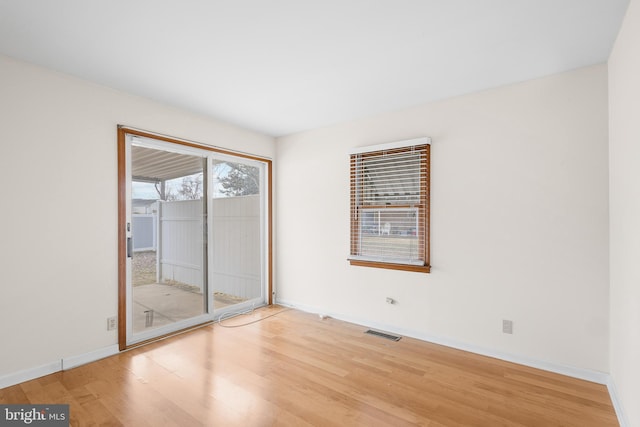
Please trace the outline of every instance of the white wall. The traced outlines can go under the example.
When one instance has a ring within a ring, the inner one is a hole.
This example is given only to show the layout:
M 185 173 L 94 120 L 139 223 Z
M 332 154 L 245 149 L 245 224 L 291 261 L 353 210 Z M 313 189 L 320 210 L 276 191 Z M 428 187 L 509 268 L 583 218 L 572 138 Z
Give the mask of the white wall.
M 173 108 L 0 56 L 0 181 L 2 185 L 0 256 L 0 343 L 0 377 L 112 345 L 118 342 L 115 331 L 106 332 L 106 318 L 117 314 L 117 166 L 116 125 L 122 124 L 271 158 L 276 151 L 273 138 L 246 131 L 220 122 Z
M 608 229 L 607 70 L 604 64 L 286 137 L 277 140 L 277 299 L 282 302 L 421 337 L 435 337 L 496 352 L 583 369 L 608 372 Z M 346 260 L 349 249 L 349 148 L 413 138 L 432 136 L 432 274 L 425 274 L 349 266 Z M 502 319 L 514 320 L 514 335 L 502 334 Z M 396 306 L 384 303 L 387 295 L 397 300 Z
M 610 204 L 611 326 L 611 373 L 630 426 L 640 426 L 640 338 L 640 123 L 640 1 L 632 0 L 609 61 L 610 173 Z

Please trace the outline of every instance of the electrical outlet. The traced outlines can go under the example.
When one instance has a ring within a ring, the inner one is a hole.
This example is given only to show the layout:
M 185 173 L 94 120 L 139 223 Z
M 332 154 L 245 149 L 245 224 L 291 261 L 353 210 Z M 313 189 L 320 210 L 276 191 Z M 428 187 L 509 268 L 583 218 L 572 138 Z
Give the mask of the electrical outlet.
M 502 329 L 503 333 L 509 334 L 513 334 L 513 321 L 511 320 L 503 320 Z
M 118 317 L 115 316 L 107 318 L 107 330 L 109 331 L 117 329 L 117 318 Z

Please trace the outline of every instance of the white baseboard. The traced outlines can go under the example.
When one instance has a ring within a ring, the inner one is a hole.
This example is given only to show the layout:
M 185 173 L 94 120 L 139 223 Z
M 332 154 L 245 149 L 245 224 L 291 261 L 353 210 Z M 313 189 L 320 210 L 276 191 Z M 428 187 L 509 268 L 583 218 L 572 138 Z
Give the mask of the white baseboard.
M 286 300 L 278 300 L 277 304 L 298 309 L 302 311 L 321 314 L 352 323 L 385 331 L 465 351 L 527 366 L 605 385 L 608 384 L 610 377 L 608 373 L 569 366 L 501 352 L 449 339 L 393 326 L 356 318 L 340 313 L 327 312 L 318 308 Z
M 607 386 L 611 400 L 617 416 L 620 427 L 629 427 L 630 425 L 627 419 L 623 409 L 622 403 L 618 396 L 618 393 L 613 379 L 610 375 Z
M 62 360 L 57 360 L 59 361 L 52 362 L 39 366 L 0 376 L 0 389 L 7 387 L 47 375 L 60 371 L 62 368 Z
M 119 349 L 118 345 L 114 345 L 82 354 L 65 358 L 39 366 L 0 376 L 0 389 L 38 378 L 44 376 L 60 371 L 69 369 L 107 357 L 118 353 Z
M 116 344 L 110 346 L 99 349 L 79 355 L 67 357 L 62 359 L 62 370 L 66 370 L 82 365 L 105 358 L 117 354 L 119 351 L 119 346 Z

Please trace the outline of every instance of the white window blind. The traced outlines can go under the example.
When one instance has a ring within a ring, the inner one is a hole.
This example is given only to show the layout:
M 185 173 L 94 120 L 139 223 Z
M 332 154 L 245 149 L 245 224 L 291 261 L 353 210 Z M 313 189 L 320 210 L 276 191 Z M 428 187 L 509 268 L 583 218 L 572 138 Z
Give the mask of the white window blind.
M 381 149 L 372 146 L 372 151 L 359 150 L 351 155 L 351 251 L 350 260 L 424 266 L 428 266 L 428 227 L 429 149 L 428 138 L 409 141 L 419 143 L 406 146 L 387 144 Z

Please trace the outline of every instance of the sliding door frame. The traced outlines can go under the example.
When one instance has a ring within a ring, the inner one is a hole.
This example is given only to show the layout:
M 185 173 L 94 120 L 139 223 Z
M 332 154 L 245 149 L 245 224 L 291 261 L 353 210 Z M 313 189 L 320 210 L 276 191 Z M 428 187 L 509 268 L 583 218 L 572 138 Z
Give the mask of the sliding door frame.
M 118 216 L 118 342 L 120 351 L 135 347 L 181 332 L 177 331 L 168 334 L 132 344 L 127 344 L 127 247 L 126 243 L 127 233 L 127 194 L 126 141 L 128 135 L 144 137 L 188 147 L 191 147 L 207 151 L 261 162 L 265 164 L 266 178 L 266 246 L 267 261 L 266 270 L 266 301 L 268 305 L 273 304 L 273 240 L 272 231 L 273 227 L 272 206 L 272 160 L 267 158 L 215 147 L 195 142 L 150 132 L 118 124 L 117 133 Z M 214 321 L 210 320 L 202 324 L 208 324 Z

